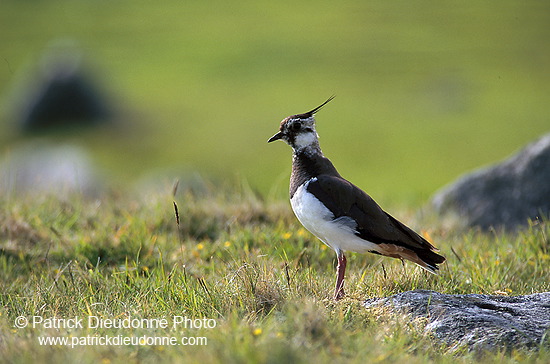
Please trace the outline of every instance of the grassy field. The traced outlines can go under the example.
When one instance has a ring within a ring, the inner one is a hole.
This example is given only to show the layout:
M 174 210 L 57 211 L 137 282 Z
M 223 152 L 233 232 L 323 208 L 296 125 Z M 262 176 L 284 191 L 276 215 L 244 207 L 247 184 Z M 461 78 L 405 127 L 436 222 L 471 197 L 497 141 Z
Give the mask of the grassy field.
M 0 201 L 0 275 L 0 355 L 3 362 L 100 362 L 104 363 L 133 362 L 353 362 L 462 363 L 475 362 L 502 363 L 547 363 L 550 359 L 550 343 L 547 337 L 539 349 L 473 353 L 453 351 L 423 333 L 423 323 L 409 321 L 389 313 L 370 312 L 361 306 L 363 299 L 416 289 L 430 289 L 446 293 L 478 293 L 517 295 L 548 291 L 550 286 L 549 224 L 538 221 L 516 235 L 499 233 L 457 232 L 437 226 L 429 215 L 417 216 L 406 211 L 395 211 L 396 215 L 430 237 L 448 259 L 438 276 L 430 275 L 410 264 L 403 265 L 397 260 L 370 255 L 350 254 L 346 284 L 348 297 L 338 302 L 331 301 L 334 279 L 334 254 L 298 225 L 287 203 L 263 200 L 246 188 L 204 184 L 200 187 L 182 184 L 175 198 L 180 216 L 179 228 L 174 217 L 172 187 L 167 183 L 158 192 L 144 191 L 140 194 L 106 193 L 97 200 L 74 195 L 69 198 L 45 197 L 3 197 Z M 142 345 L 104 345 L 82 342 L 82 337 L 138 337 Z M 144 321 L 131 327 L 109 328 L 105 322 L 125 319 L 166 320 L 167 326 L 146 327 Z M 54 328 L 46 322 L 53 317 L 63 319 L 82 319 L 83 326 Z M 47 337 L 59 337 L 77 345 L 39 345 Z M 171 345 L 158 341 L 164 338 L 197 345 Z M 18 328 L 20 315 L 29 320 L 27 327 Z M 180 324 L 183 318 L 198 320 L 186 325 Z

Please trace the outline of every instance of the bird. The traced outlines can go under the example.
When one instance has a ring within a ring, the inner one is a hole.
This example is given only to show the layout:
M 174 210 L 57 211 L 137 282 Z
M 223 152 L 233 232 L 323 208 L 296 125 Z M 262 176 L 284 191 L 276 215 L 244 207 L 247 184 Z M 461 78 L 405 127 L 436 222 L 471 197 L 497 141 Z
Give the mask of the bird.
M 335 251 L 337 259 L 336 282 L 333 300 L 340 300 L 345 296 L 344 287 L 344 278 L 347 262 L 344 252 L 371 253 L 412 261 L 430 273 L 437 274 L 438 266 L 446 260 L 431 243 L 407 226 L 386 212 L 365 192 L 341 176 L 333 164 L 321 151 L 314 115 L 335 97 L 331 97 L 311 111 L 286 117 L 280 123 L 279 131 L 268 139 L 268 144 L 277 140 L 282 140 L 292 147 L 293 151 L 289 193 L 292 210 L 302 225 L 326 245 Z

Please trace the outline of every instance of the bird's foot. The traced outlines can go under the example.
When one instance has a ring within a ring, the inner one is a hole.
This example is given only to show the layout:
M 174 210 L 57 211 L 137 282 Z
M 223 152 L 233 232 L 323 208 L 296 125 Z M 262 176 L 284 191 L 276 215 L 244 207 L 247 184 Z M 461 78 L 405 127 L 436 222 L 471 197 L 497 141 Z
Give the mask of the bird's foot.
M 345 297 L 345 293 L 343 287 L 341 288 L 335 292 L 334 299 L 336 301 L 337 301 L 344 298 Z

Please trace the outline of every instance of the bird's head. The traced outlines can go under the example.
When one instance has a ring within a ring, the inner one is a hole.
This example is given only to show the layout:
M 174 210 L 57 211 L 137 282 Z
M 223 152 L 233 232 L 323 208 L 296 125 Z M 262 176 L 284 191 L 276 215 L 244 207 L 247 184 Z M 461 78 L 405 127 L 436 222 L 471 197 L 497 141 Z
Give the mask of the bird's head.
M 291 146 L 295 151 L 299 151 L 305 148 L 318 147 L 318 136 L 315 127 L 315 123 L 314 114 L 335 97 L 332 96 L 319 106 L 308 112 L 290 116 L 282 120 L 280 124 L 279 132 L 272 136 L 268 141 L 268 143 L 281 139 Z

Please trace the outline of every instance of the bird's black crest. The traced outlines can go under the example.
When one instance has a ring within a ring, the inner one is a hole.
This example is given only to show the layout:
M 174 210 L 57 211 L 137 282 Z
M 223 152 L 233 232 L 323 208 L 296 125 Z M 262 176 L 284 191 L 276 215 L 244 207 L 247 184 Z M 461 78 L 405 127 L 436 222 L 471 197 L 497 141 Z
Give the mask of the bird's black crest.
M 335 95 L 333 95 L 329 98 L 323 103 L 317 107 L 310 111 L 302 114 L 294 115 L 298 118 L 302 119 L 306 119 L 311 117 L 324 106 L 333 99 L 334 99 Z

